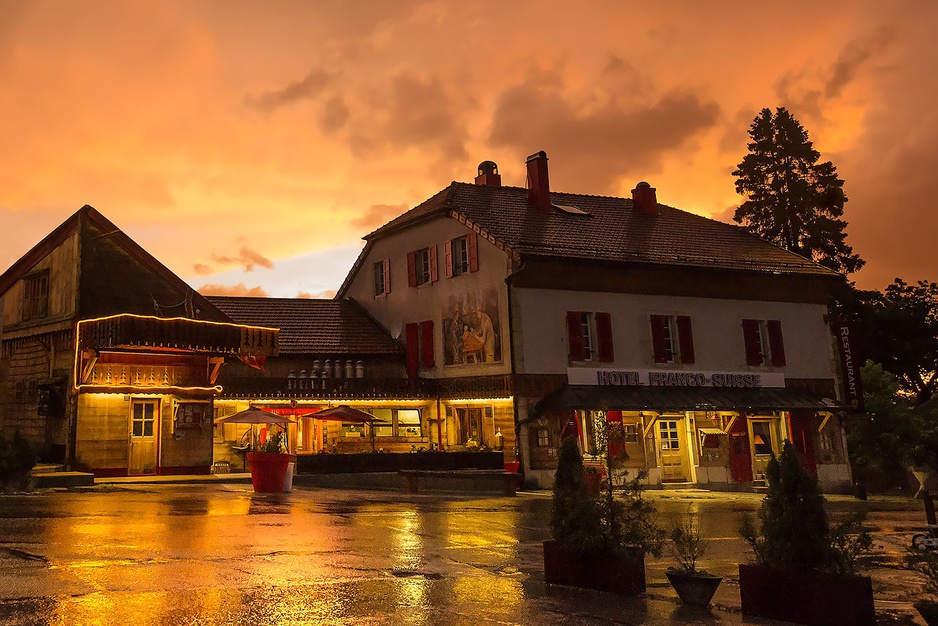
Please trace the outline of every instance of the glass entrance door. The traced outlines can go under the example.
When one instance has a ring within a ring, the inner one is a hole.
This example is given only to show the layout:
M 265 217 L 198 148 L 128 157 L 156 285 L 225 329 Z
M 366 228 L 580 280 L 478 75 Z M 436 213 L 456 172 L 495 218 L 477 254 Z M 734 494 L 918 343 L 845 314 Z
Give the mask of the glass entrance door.
M 779 452 L 778 445 L 778 419 L 765 420 L 750 419 L 749 423 L 753 470 L 753 476 L 755 480 L 765 480 L 765 472 L 773 454 L 777 456 Z

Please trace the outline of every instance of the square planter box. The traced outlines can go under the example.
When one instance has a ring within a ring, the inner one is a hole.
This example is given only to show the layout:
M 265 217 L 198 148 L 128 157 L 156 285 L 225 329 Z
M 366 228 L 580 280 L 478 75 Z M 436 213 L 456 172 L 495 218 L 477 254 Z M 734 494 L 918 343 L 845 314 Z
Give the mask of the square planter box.
M 556 541 L 543 542 L 545 581 L 550 584 L 566 585 L 603 591 L 608 591 L 626 595 L 636 595 L 645 592 L 644 553 L 639 549 L 635 549 L 627 556 L 603 553 L 595 555 L 583 556 L 573 553 Z
M 741 565 L 739 569 L 740 594 L 743 614 L 753 616 L 792 622 L 809 626 L 875 626 L 875 614 L 871 578 L 864 576 L 846 576 L 817 572 L 804 572 L 775 568 L 759 565 Z

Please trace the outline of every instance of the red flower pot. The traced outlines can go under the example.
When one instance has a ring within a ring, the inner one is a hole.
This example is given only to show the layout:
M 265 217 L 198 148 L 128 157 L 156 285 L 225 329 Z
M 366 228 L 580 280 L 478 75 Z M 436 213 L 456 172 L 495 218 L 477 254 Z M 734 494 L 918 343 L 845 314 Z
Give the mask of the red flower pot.
M 504 466 L 505 470 L 512 473 L 519 473 L 520 467 L 520 461 L 505 461 Z
M 289 454 L 249 452 L 247 458 L 250 468 L 253 490 L 259 493 L 280 493 L 284 491 L 285 481 L 289 463 L 295 462 L 295 457 Z

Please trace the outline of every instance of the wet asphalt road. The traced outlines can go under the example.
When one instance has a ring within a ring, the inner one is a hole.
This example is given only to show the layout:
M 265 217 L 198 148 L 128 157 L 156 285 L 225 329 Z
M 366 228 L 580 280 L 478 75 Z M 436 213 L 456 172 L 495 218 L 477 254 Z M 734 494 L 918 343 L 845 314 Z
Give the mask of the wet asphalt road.
M 701 513 L 703 533 L 712 538 L 704 568 L 727 576 L 710 611 L 683 610 L 663 574 L 671 559 L 647 560 L 648 594 L 635 599 L 544 585 L 540 542 L 549 536 L 550 494 L 526 494 L 513 498 L 296 488 L 292 494 L 259 495 L 243 484 L 98 486 L 90 489 L 0 496 L 0 624 L 178 625 L 339 624 L 712 624 L 769 623 L 740 616 L 735 564 L 749 558 L 736 533 L 740 512 L 756 510 L 760 498 L 750 494 L 653 493 L 665 525 L 677 514 L 689 510 Z M 917 579 L 896 566 L 912 531 L 923 524 L 916 503 L 896 500 L 873 504 L 869 522 L 877 531 L 877 568 L 873 570 L 877 607 L 890 623 L 915 623 L 901 618 L 912 613 L 909 603 L 917 592 Z M 830 503 L 835 513 L 861 506 L 845 498 Z

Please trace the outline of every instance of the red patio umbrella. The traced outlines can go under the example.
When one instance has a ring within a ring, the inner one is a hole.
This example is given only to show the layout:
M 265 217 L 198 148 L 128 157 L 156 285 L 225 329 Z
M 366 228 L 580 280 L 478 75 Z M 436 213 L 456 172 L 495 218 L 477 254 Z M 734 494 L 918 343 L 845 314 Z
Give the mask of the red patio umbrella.
M 381 422 L 385 421 L 360 410 L 344 405 L 340 405 L 335 407 L 323 410 L 309 415 L 309 417 L 316 419 L 332 421 L 339 421 L 349 423 L 358 423 L 362 424 L 366 423 Z

